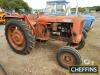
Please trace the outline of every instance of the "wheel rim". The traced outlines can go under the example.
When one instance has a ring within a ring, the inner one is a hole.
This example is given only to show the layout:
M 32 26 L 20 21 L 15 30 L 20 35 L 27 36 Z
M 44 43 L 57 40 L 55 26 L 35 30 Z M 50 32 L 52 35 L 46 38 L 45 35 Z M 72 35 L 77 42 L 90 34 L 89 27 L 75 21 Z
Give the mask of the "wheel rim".
M 25 39 L 20 27 L 14 26 L 16 25 L 11 25 L 13 26 L 9 26 L 7 36 L 8 34 L 8 38 L 10 43 L 13 47 L 15 49 L 19 51 L 21 51 L 25 46 Z
M 75 56 L 70 53 L 67 53 L 65 52 L 61 54 L 60 59 L 63 64 L 68 67 L 71 66 L 75 65 L 76 63 L 76 61 Z

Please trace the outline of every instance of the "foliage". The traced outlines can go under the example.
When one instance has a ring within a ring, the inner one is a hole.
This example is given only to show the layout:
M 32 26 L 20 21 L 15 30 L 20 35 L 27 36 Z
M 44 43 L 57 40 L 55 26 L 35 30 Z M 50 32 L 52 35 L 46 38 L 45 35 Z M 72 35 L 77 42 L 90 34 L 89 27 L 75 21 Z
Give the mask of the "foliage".
M 85 10 L 85 8 L 83 8 L 79 7 L 78 10 L 80 12 L 84 12 Z M 70 10 L 75 11 L 76 11 L 76 8 L 73 8 Z
M 9 10 L 11 11 L 14 10 L 18 12 L 20 12 L 20 9 L 24 9 L 26 11 L 24 12 L 30 13 L 31 12 L 31 8 L 29 7 L 27 3 L 22 0 L 0 0 L 0 7 L 6 10 L 6 11 Z
M 100 11 L 100 6 L 94 6 L 92 7 L 86 7 L 83 8 L 79 7 L 78 11 L 81 12 L 85 12 L 86 10 L 86 8 L 88 8 L 91 12 L 92 10 L 96 11 Z M 76 8 L 73 8 L 70 10 L 75 11 L 76 11 Z
M 95 6 L 91 8 L 91 10 L 100 11 L 100 6 Z

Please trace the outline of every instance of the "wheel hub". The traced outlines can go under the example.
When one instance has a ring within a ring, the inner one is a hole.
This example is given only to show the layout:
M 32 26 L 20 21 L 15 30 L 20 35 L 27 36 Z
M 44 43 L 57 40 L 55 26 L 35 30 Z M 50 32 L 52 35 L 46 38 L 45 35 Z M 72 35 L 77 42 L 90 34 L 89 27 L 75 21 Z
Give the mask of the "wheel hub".
M 9 41 L 13 47 L 17 50 L 22 50 L 25 46 L 25 39 L 23 34 L 20 28 L 15 26 L 12 26 L 8 28 L 8 37 Z
M 76 61 L 75 63 L 75 59 L 73 55 L 69 53 L 62 53 L 61 55 L 61 59 L 62 63 L 66 65 L 66 66 L 70 66 L 75 65 Z
M 20 45 L 23 44 L 23 40 L 24 42 L 23 38 L 24 40 L 22 33 L 18 30 L 17 29 L 13 31 L 15 32 L 12 33 L 12 40 L 16 45 Z
M 62 58 L 67 62 L 71 61 L 71 57 L 70 56 L 66 56 L 66 55 Z

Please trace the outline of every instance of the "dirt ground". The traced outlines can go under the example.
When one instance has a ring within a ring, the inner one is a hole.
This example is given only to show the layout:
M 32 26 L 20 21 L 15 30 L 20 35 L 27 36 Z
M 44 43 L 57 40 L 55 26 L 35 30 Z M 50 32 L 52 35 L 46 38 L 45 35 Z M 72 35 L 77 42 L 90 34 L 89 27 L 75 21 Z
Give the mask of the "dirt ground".
M 56 61 L 55 56 L 56 50 L 61 46 L 59 46 L 56 44 L 51 43 L 43 45 L 41 45 L 32 50 L 32 52 L 28 55 L 25 56 L 19 55 L 13 52 L 12 49 L 11 49 L 6 41 L 4 33 L 4 25 L 1 25 L 0 28 L 0 64 L 2 64 L 6 71 L 7 71 L 8 75 L 100 75 L 100 68 L 99 69 L 99 73 L 93 74 L 70 74 L 68 70 L 61 68 Z M 100 67 L 100 18 L 100 14 L 96 14 L 96 15 L 94 14 L 96 18 L 95 20 L 93 29 L 88 33 L 88 38 L 86 39 L 86 43 L 85 47 L 81 50 L 79 51 L 83 61 L 82 64 L 85 65 L 84 62 L 83 62 L 86 59 L 90 60 L 92 63 L 92 61 L 94 62 L 89 65 L 96 65 Z

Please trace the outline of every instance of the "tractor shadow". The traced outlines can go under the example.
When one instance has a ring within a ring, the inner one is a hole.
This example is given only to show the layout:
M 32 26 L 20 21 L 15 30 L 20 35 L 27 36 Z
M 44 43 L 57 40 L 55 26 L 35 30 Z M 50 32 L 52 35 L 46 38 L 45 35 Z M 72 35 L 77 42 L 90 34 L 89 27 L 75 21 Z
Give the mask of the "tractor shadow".
M 43 48 L 43 49 L 54 50 L 54 51 L 59 49 L 60 48 L 64 46 L 64 43 L 60 41 L 48 41 L 46 42 L 37 42 L 35 46 L 36 49 Z
M 49 41 L 45 42 L 37 42 L 35 48 L 37 50 L 43 50 L 48 56 L 49 61 L 53 61 L 56 60 L 56 53 L 58 49 L 64 46 L 64 43 L 60 41 Z

